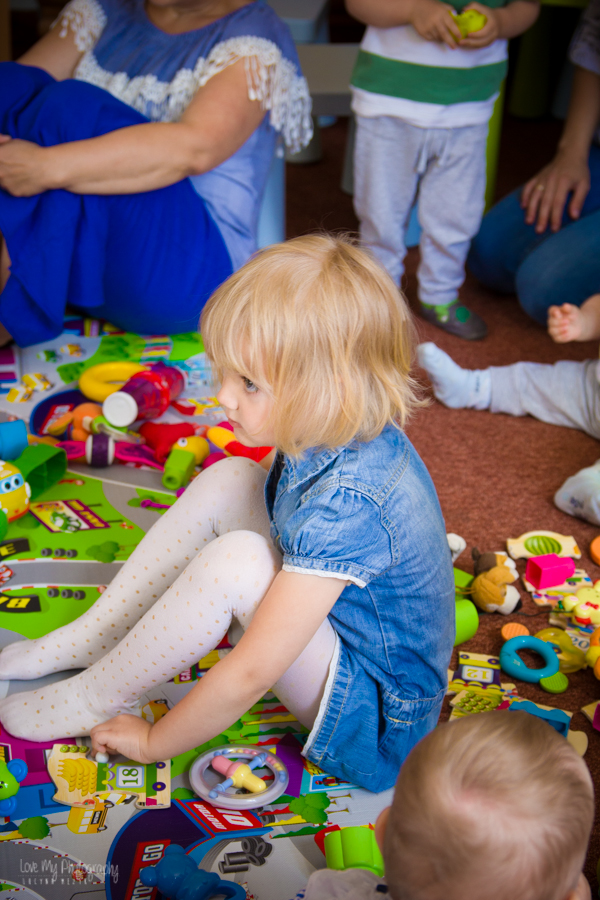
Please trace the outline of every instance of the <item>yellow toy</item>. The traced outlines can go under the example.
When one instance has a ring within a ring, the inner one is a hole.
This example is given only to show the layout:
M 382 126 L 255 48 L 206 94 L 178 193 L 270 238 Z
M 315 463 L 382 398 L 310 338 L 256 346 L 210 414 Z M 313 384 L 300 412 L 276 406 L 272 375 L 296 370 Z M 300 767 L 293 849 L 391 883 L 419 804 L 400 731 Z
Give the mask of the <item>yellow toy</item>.
M 562 598 L 561 602 L 564 609 L 571 614 L 574 624 L 585 627 L 591 625 L 595 627 L 600 626 L 600 582 L 597 581 L 593 588 L 585 587 L 581 588 L 573 595 L 568 595 Z
M 217 425 L 209 428 L 206 435 L 209 441 L 215 446 L 224 452 L 229 453 L 226 449 L 228 443 L 236 440 L 234 433 L 228 429 L 227 429 Z
M 174 445 L 173 449 L 177 448 L 194 454 L 195 464 L 197 466 L 202 464 L 209 454 L 210 450 L 208 442 L 205 438 L 198 435 L 194 436 L 179 438 Z
M 28 373 L 22 376 L 22 382 L 29 390 L 43 392 L 50 389 L 53 385 L 51 383 L 43 373 Z
M 16 520 L 26 514 L 29 508 L 31 493 L 30 485 L 25 481 L 19 469 L 11 463 L 0 460 L 0 510 L 5 513 L 9 522 Z
M 600 628 L 596 628 L 590 639 L 590 646 L 585 656 L 586 663 L 590 666 L 593 666 L 593 671 L 596 678 L 600 680 Z
M 89 399 L 102 404 L 109 395 L 120 390 L 123 386 L 134 374 L 148 370 L 146 366 L 132 362 L 108 362 L 92 366 L 83 373 L 79 380 L 79 389 Z
M 238 789 L 244 789 L 254 794 L 261 793 L 267 790 L 267 785 L 263 779 L 253 774 L 252 768 L 263 764 L 264 760 L 260 754 L 249 764 L 233 761 L 224 756 L 216 755 L 211 761 L 211 766 L 218 772 L 227 776 L 225 781 L 217 785 L 209 795 L 212 799 L 217 799 L 220 794 L 224 793 L 227 788 L 232 786 Z
M 113 793 L 136 796 L 135 805 L 138 809 L 170 807 L 171 799 L 170 774 L 170 761 L 161 761 L 145 765 L 132 761 L 114 763 L 97 761 L 87 758 L 88 746 L 55 744 L 48 758 L 48 772 L 57 789 L 53 799 L 58 803 L 75 807 L 96 808 L 98 795 Z
M 466 37 L 470 34 L 481 30 L 487 22 L 487 17 L 481 13 L 473 9 L 468 9 L 459 14 L 451 14 L 454 21 L 460 30 L 462 39 Z
M 558 656 L 559 662 L 559 671 L 565 674 L 567 674 L 580 670 L 586 666 L 586 658 L 582 650 L 576 647 L 567 633 L 562 629 L 555 627 L 549 627 L 542 630 L 535 634 L 535 637 L 556 646 L 559 650 Z

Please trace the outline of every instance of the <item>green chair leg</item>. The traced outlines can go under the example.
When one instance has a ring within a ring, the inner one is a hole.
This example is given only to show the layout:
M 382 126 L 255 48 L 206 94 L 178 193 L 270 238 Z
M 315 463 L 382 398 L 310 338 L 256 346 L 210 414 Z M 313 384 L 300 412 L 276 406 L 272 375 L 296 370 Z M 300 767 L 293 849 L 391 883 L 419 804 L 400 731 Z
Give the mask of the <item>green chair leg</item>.
M 495 193 L 499 154 L 501 132 L 505 93 L 505 86 L 506 82 L 503 82 L 499 95 L 495 103 L 493 112 L 490 120 L 489 127 L 486 151 L 487 164 L 486 175 L 485 206 L 486 211 L 493 205 Z

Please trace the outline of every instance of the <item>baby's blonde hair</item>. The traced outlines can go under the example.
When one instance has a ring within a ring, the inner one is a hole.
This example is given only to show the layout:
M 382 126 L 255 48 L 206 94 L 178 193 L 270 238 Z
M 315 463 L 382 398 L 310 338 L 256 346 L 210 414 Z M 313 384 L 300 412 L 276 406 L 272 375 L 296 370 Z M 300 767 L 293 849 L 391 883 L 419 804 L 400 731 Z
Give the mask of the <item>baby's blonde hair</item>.
M 334 448 L 355 440 L 370 441 L 391 421 L 403 427 L 412 408 L 418 403 L 410 371 L 414 341 L 411 314 L 398 288 L 370 255 L 345 238 L 314 234 L 275 245 L 256 255 L 213 294 L 202 315 L 201 328 L 206 351 L 220 379 L 226 369 L 244 375 L 269 392 L 276 403 L 273 424 L 277 448 L 295 457 L 310 447 Z
M 392 900 L 473 900 L 484 896 L 488 900 L 564 900 L 575 887 L 582 869 L 594 815 L 593 786 L 586 764 L 554 729 L 531 714 L 505 711 L 472 715 L 438 727 L 411 751 L 400 773 L 385 837 L 384 856 Z

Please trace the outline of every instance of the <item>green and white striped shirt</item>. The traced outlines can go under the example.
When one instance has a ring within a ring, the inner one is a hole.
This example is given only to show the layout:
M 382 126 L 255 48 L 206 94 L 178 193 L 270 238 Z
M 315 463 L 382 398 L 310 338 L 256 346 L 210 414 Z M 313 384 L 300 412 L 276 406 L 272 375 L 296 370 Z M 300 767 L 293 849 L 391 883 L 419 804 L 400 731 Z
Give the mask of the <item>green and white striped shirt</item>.
M 445 43 L 428 41 L 421 37 L 411 24 L 392 28 L 367 28 L 351 80 L 353 99 L 352 108 L 355 113 L 366 117 L 394 116 L 420 127 L 460 127 L 483 123 L 489 120 L 507 68 L 507 42 L 499 39 L 487 47 L 479 49 L 450 49 Z M 487 7 L 506 6 L 506 0 L 488 0 Z M 462 8 L 468 1 L 454 2 L 455 8 Z

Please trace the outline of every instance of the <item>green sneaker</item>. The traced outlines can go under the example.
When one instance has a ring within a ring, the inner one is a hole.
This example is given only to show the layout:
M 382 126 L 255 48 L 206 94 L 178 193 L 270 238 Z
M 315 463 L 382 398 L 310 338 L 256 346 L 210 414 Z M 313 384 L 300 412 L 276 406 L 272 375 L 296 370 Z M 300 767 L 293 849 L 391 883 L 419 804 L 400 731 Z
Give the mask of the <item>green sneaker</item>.
M 487 334 L 487 327 L 484 321 L 476 314 L 460 303 L 458 298 L 447 306 L 438 305 L 434 306 L 421 303 L 421 314 L 425 320 L 439 327 L 446 332 L 467 340 L 482 340 Z

